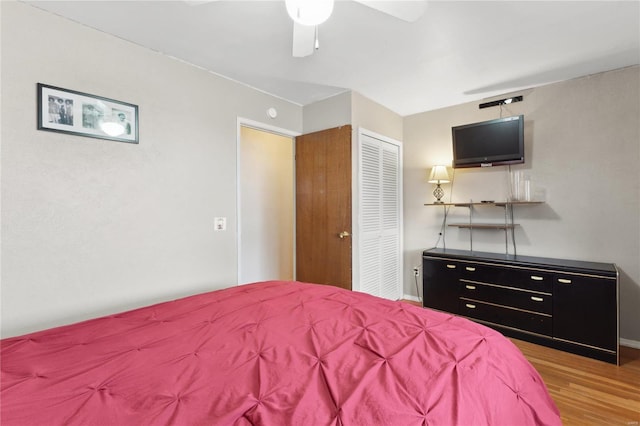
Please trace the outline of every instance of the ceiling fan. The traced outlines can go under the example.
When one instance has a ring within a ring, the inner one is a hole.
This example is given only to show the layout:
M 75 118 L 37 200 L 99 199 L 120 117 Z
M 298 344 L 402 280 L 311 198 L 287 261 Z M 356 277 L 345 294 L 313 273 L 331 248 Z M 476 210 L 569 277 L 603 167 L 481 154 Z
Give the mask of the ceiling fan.
M 318 26 L 329 18 L 333 10 L 335 0 L 285 0 L 286 9 L 289 15 L 294 22 L 293 33 L 293 44 L 292 53 L 294 57 L 305 57 L 313 54 L 315 50 L 319 48 L 318 39 Z M 352 0 L 361 4 L 407 22 L 415 22 L 421 17 L 426 8 L 426 0 Z M 198 5 L 218 0 L 182 0 L 189 4 Z
M 330 16 L 333 10 L 334 0 L 285 0 L 287 12 L 294 22 L 293 35 L 293 46 L 292 53 L 294 57 L 303 57 L 311 55 L 319 47 L 318 40 L 318 25 L 326 21 Z M 414 22 L 422 16 L 426 7 L 426 0 L 410 0 L 406 1 L 390 0 L 353 0 L 359 3 L 399 19 L 409 22 Z

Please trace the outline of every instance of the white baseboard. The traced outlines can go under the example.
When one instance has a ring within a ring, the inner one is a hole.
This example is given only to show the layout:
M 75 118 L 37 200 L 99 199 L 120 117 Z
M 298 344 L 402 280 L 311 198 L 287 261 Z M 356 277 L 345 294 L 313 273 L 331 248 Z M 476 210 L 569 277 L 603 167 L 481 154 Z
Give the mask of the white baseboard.
M 421 299 L 416 296 L 405 294 L 404 293 L 403 298 L 404 300 L 408 300 L 417 302 L 421 302 Z
M 619 343 L 621 346 L 625 346 L 633 348 L 640 349 L 640 341 L 632 340 L 628 339 L 620 338 Z

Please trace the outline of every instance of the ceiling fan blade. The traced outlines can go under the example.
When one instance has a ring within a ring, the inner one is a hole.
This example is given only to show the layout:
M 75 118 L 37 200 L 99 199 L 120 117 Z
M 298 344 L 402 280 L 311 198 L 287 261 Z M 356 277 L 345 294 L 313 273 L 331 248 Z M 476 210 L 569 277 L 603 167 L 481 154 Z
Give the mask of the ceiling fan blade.
M 407 22 L 415 22 L 421 17 L 426 9 L 426 0 L 408 0 L 398 1 L 388 0 L 384 1 L 380 0 L 353 0 L 355 1 L 369 7 Z
M 294 22 L 293 33 L 293 46 L 292 53 L 294 57 L 305 57 L 314 53 L 315 33 L 315 27 L 302 25 Z

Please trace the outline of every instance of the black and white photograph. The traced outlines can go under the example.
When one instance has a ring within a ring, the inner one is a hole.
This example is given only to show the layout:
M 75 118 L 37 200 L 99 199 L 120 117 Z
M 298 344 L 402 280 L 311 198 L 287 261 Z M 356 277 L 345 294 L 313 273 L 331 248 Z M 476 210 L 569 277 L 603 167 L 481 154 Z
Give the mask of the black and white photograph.
M 73 126 L 73 120 L 74 116 L 73 112 L 74 104 L 73 99 L 67 99 L 51 95 L 48 98 L 48 123 L 56 123 Z
M 38 129 L 103 139 L 132 143 L 138 143 L 138 107 L 135 105 L 107 98 L 53 86 L 38 83 Z

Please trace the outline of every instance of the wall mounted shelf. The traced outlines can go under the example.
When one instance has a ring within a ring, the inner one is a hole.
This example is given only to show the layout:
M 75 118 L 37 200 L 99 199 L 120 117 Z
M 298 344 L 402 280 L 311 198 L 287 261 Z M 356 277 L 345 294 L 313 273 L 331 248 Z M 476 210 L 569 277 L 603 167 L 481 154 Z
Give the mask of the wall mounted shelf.
M 448 206 L 461 207 L 484 206 L 493 206 L 502 207 L 510 205 L 530 205 L 543 204 L 544 201 L 492 201 L 488 202 L 466 202 L 444 203 L 426 203 L 425 206 Z
M 543 204 L 543 201 L 485 201 L 475 202 L 472 201 L 468 202 L 432 203 L 425 204 L 425 206 L 440 206 L 445 208 L 445 225 L 447 216 L 446 211 L 446 207 L 465 207 L 469 209 L 469 221 L 466 223 L 452 223 L 447 226 L 463 229 L 469 229 L 470 250 L 473 251 L 473 229 L 494 230 L 503 230 L 505 233 L 505 254 L 508 254 L 509 248 L 509 240 L 508 235 L 510 230 L 511 233 L 514 255 L 516 254 L 515 233 L 515 227 L 520 225 L 514 223 L 514 213 L 513 215 L 514 206 L 523 206 Z M 504 209 L 504 223 L 473 223 L 473 210 L 477 207 L 500 207 Z
M 512 229 L 520 225 L 516 224 L 492 223 L 452 223 L 447 225 L 450 227 L 453 227 L 471 229 L 496 229 L 501 230 Z

